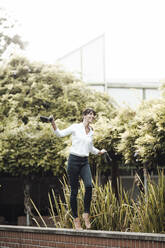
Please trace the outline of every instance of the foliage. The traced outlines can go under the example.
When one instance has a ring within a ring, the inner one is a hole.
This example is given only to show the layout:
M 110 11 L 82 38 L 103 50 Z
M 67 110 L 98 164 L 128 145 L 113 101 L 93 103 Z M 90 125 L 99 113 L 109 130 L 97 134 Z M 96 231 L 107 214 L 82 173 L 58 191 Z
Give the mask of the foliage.
M 117 200 L 112 190 L 111 181 L 109 181 L 103 186 L 99 185 L 97 176 L 95 182 L 93 182 L 94 188 L 93 197 L 91 207 L 91 217 L 92 229 L 99 230 L 124 231 L 139 232 L 161 233 L 165 233 L 164 220 L 165 222 L 165 178 L 163 173 L 159 173 L 158 184 L 156 184 L 152 179 L 148 180 L 148 191 L 145 197 L 143 192 L 135 202 L 132 198 L 131 200 L 131 195 L 127 192 L 120 186 L 119 191 L 119 200 Z M 63 191 L 63 200 L 60 196 L 58 197 L 56 196 L 53 190 L 48 194 L 50 206 L 50 217 L 53 222 L 55 227 L 60 228 L 73 228 L 73 219 L 71 215 L 70 208 L 69 197 L 70 199 L 70 190 L 68 186 L 66 178 L 64 178 L 62 183 Z M 84 186 L 81 181 L 78 196 L 78 214 L 80 218 L 84 228 L 85 228 L 82 217 L 81 216 L 83 212 L 83 208 Z M 38 215 L 39 212 L 33 201 L 33 205 Z
M 158 179 L 158 183 L 156 183 L 150 179 L 149 178 L 148 188 L 148 192 L 146 196 L 141 191 L 141 195 L 139 196 L 138 203 L 133 202 L 134 213 L 135 215 L 132 223 L 130 229 L 132 231 L 138 232 L 163 233 L 165 232 L 165 178 L 163 173 L 160 173 Z
M 129 221 L 130 221 L 129 215 L 132 215 L 131 206 L 129 205 L 130 201 L 128 193 L 120 191 L 121 195 L 120 196 L 120 201 L 118 202 L 115 195 L 112 191 L 111 183 L 109 180 L 105 186 L 100 186 L 98 182 L 98 177 L 96 177 L 96 181 L 93 183 L 94 187 L 94 191 L 93 196 L 91 207 L 91 217 L 92 229 L 103 230 L 121 230 L 126 231 L 129 225 L 130 225 Z M 67 180 L 64 176 L 62 184 L 63 192 L 63 197 L 59 196 L 58 198 L 56 197 L 53 189 L 48 195 L 49 200 L 50 208 L 49 207 L 50 216 L 56 228 L 72 228 L 73 224 L 73 217 L 71 216 L 70 205 L 70 189 L 68 186 Z M 82 181 L 81 180 L 78 196 L 78 215 L 81 219 L 82 224 L 85 229 L 85 227 L 81 215 L 83 212 L 83 200 L 85 189 Z M 35 210 L 39 215 L 39 212 L 33 201 L 32 202 Z
M 136 111 L 129 108 L 114 109 L 114 101 L 108 95 L 94 91 L 78 80 L 71 74 L 63 71 L 60 67 L 51 65 L 46 65 L 38 63 L 30 63 L 27 59 L 20 57 L 15 57 L 5 66 L 0 68 L 0 116 L 1 120 L 0 127 L 0 171 L 9 173 L 12 175 L 27 175 L 31 173 L 40 173 L 49 171 L 55 175 L 62 173 L 65 169 L 66 162 L 69 151 L 70 139 L 66 138 L 59 139 L 54 137 L 49 124 L 43 124 L 39 122 L 39 116 L 42 115 L 48 116 L 53 113 L 59 128 L 65 128 L 74 122 L 78 122 L 82 120 L 82 111 L 87 107 L 93 107 L 98 114 L 97 119 L 93 126 L 95 132 L 94 141 L 94 145 L 100 149 L 105 148 L 112 159 L 112 164 L 107 164 L 103 157 L 99 156 L 90 156 L 90 163 L 92 167 L 97 165 L 103 173 L 110 173 L 111 166 L 115 167 L 125 165 L 141 167 L 145 164 L 150 169 L 162 166 L 165 158 L 165 138 L 164 125 L 165 121 L 164 98 L 150 101 L 144 101 Z
M 118 146 L 119 142 L 122 142 L 121 136 L 129 127 L 130 123 L 134 117 L 135 115 L 135 111 L 130 108 L 119 108 L 121 109 L 116 109 L 115 114 L 111 114 L 111 118 L 107 119 L 103 118 L 99 118 L 95 126 L 95 141 L 96 147 L 104 147 L 108 152 L 112 160 L 112 164 L 107 164 L 107 161 L 103 159 L 103 157 L 98 158 L 93 156 L 92 159 L 96 161 L 94 162 L 99 165 L 100 170 L 104 173 L 109 173 L 112 165 L 117 166 L 117 163 L 121 165 L 125 163 L 123 156 L 123 154 L 118 150 Z M 103 131 L 101 133 L 100 131 L 100 127 L 101 127 Z
M 60 139 L 54 135 L 50 124 L 44 124 L 38 121 L 41 115 L 49 116 L 53 114 L 59 128 L 64 128 L 75 122 L 82 121 L 82 112 L 87 107 L 94 107 L 99 114 L 97 118 L 107 120 L 110 118 L 111 113 L 114 113 L 113 100 L 105 94 L 96 92 L 92 90 L 83 83 L 78 81 L 72 74 L 62 71 L 60 67 L 35 63 L 30 63 L 27 59 L 20 57 L 12 59 L 6 67 L 1 68 L 0 73 L 0 116 L 1 120 L 0 127 L 0 171 L 19 176 L 21 175 L 42 174 L 46 171 L 56 175 L 64 174 L 66 161 L 69 151 L 70 140 L 68 137 Z
M 59 150 L 63 149 L 65 146 L 64 142 L 59 142 L 55 136 L 53 136 L 51 130 L 44 125 L 36 123 L 33 119 L 26 125 L 22 125 L 19 127 L 15 128 L 10 125 L 9 128 L 9 132 L 7 129 L 1 136 L 1 143 L 0 166 L 0 171 L 8 173 L 12 175 L 17 176 L 23 175 L 26 176 L 30 174 L 34 176 L 35 175 L 41 175 L 45 172 L 49 172 L 50 171 L 54 174 L 62 174 L 64 171 L 64 167 L 62 166 L 64 162 L 64 158 L 58 155 Z M 12 122 L 13 126 L 15 124 Z
M 128 127 L 121 135 L 121 139 L 118 145 L 118 151 L 122 153 L 125 159 L 126 164 L 133 164 L 137 166 L 141 166 L 145 165 L 149 170 L 154 169 L 158 166 L 164 166 L 165 152 L 165 128 L 164 130 L 165 124 L 165 110 L 164 108 L 165 100 L 162 98 L 157 100 L 147 101 L 143 102 L 139 107 L 134 118 L 133 118 Z

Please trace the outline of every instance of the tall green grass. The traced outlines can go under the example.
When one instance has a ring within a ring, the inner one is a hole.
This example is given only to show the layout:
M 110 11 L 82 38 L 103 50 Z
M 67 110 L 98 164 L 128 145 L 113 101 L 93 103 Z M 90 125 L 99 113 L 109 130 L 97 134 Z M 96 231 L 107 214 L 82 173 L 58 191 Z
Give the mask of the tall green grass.
M 92 227 L 95 229 L 103 230 L 124 231 L 128 231 L 130 223 L 129 224 L 132 214 L 133 214 L 133 210 L 131 204 L 130 194 L 127 192 L 123 191 L 122 187 L 118 184 L 119 190 L 119 197 L 118 201 L 113 192 L 112 189 L 111 181 L 108 181 L 105 186 L 100 186 L 96 180 L 95 184 L 94 185 L 94 191 L 92 203 L 91 208 L 92 223 Z
M 159 173 L 158 182 L 157 184 L 150 179 L 148 179 L 148 187 L 147 196 L 141 193 L 136 201 L 133 200 L 130 193 L 126 192 L 122 187 L 121 184 L 118 184 L 119 194 L 119 199 L 116 198 L 112 190 L 111 180 L 109 181 L 103 186 L 99 185 L 97 177 L 95 182 L 93 182 L 94 187 L 93 190 L 93 196 L 91 206 L 91 217 L 92 229 L 99 230 L 124 231 L 140 232 L 161 233 L 165 233 L 165 179 L 163 173 Z M 73 219 L 71 215 L 70 205 L 69 201 L 70 197 L 70 190 L 66 178 L 64 178 L 62 183 L 63 191 L 63 200 L 60 196 L 57 198 L 53 190 L 48 194 L 50 208 L 49 209 L 50 217 L 53 222 L 55 227 L 60 228 L 72 228 L 73 224 Z M 82 225 L 84 225 L 83 221 L 81 217 L 83 212 L 83 201 L 85 190 L 84 186 L 81 181 L 78 196 L 78 214 L 81 219 Z
M 131 222 L 130 230 L 135 232 L 139 232 L 160 233 L 165 233 L 165 178 L 163 173 L 159 173 L 158 180 L 157 184 L 149 178 L 148 177 L 147 193 L 146 198 L 144 193 L 141 193 L 139 197 L 137 202 L 133 202 L 134 214 L 134 218 L 132 224 Z

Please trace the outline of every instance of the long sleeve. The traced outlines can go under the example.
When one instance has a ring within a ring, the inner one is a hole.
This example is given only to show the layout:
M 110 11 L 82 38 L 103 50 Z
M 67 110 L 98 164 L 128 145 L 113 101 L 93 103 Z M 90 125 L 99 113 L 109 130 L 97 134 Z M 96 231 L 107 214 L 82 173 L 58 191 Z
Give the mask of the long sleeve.
M 97 155 L 99 153 L 99 149 L 95 148 L 93 145 L 93 143 L 92 143 L 90 148 L 90 152 L 95 155 Z
M 93 141 L 93 133 L 91 137 L 90 148 L 90 153 L 95 154 L 93 155 L 97 155 L 99 152 L 99 151 L 95 146 L 94 148 Z
M 93 146 L 93 141 L 92 143 L 93 136 L 93 132 L 91 128 L 90 131 L 87 135 L 83 123 L 76 123 L 74 124 L 73 124 L 69 127 L 65 129 L 61 130 L 57 128 L 54 132 L 57 137 L 64 137 L 68 135 L 71 135 L 72 143 L 70 150 L 70 153 L 75 155 L 85 157 L 85 156 L 89 156 L 89 153 L 95 154 L 95 155 L 99 153 L 99 150 Z
M 57 128 L 54 132 L 57 137 L 64 137 L 72 134 L 73 133 L 74 125 L 75 124 L 72 125 L 69 127 L 65 129 L 61 130 Z

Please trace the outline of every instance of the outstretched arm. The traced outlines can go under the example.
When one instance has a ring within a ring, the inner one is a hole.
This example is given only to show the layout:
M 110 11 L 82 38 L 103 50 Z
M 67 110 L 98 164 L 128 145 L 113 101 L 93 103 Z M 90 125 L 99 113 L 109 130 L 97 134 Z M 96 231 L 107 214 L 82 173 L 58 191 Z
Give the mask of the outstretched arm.
M 57 137 L 64 137 L 68 135 L 72 134 L 73 130 L 73 125 L 72 125 L 69 127 L 65 129 L 61 130 L 59 130 L 55 122 L 54 118 L 53 117 L 51 123 L 55 134 L 56 134 Z
M 57 128 L 56 124 L 54 120 L 54 119 L 53 117 L 51 123 L 54 130 L 55 132 L 57 129 Z

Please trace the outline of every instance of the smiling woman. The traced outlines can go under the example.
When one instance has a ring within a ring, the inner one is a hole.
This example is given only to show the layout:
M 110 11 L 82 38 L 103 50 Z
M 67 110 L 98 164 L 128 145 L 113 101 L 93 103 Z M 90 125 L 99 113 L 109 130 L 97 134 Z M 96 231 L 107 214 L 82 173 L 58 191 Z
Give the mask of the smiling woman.
M 73 218 L 75 227 L 78 230 L 82 230 L 80 220 L 78 216 L 77 203 L 77 198 L 79 183 L 79 177 L 81 177 L 83 181 L 85 187 L 84 206 L 84 212 L 82 216 L 85 222 L 86 227 L 88 230 L 91 226 L 89 218 L 90 211 L 90 207 L 92 196 L 92 177 L 90 167 L 88 160 L 89 153 L 102 155 L 107 151 L 103 150 L 105 149 L 99 150 L 93 146 L 93 130 L 90 125 L 93 121 L 96 113 L 93 109 L 87 108 L 83 113 L 83 123 L 73 124 L 71 126 L 63 130 L 59 130 L 56 125 L 54 119 L 52 119 L 52 126 L 57 137 L 64 137 L 72 134 L 72 145 L 70 149 L 70 153 L 68 161 L 67 172 L 71 188 L 70 203 Z

